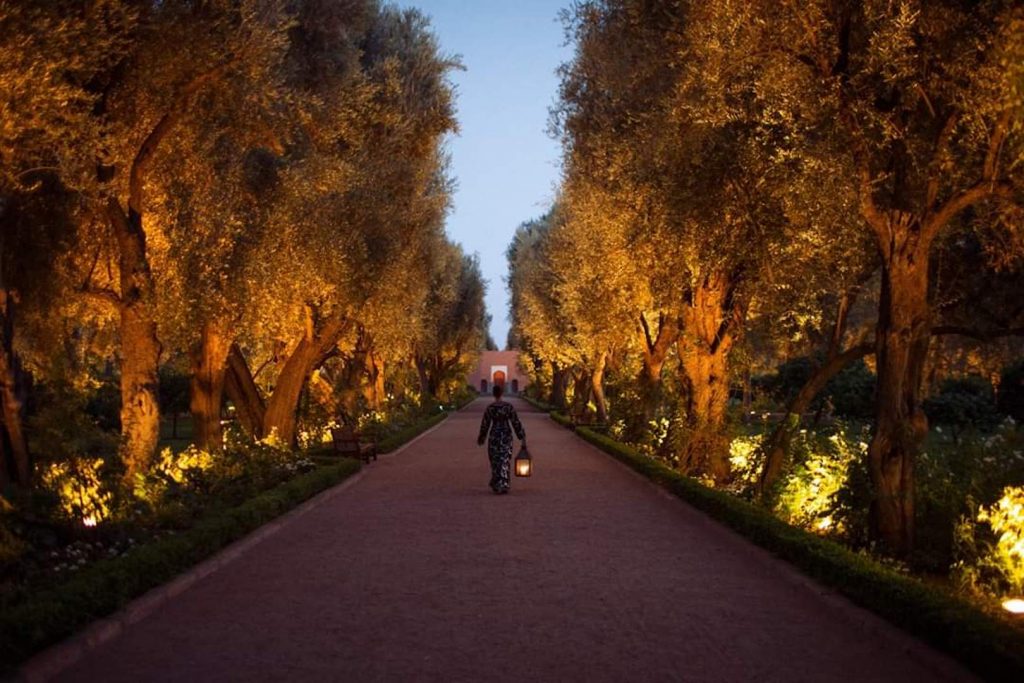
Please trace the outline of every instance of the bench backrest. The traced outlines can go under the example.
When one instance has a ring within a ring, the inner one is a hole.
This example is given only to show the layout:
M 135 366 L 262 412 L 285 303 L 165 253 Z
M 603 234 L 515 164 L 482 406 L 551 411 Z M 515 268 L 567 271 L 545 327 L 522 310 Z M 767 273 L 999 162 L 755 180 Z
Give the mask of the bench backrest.
M 342 451 L 358 451 L 360 446 L 359 436 L 355 432 L 350 429 L 338 428 L 333 428 L 331 432 L 333 442 L 336 449 Z

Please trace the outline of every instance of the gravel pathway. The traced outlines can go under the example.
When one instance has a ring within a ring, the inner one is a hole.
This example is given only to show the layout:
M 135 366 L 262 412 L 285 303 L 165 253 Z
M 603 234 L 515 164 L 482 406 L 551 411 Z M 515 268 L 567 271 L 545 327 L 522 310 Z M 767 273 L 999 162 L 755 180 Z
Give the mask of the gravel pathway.
M 360 481 L 303 514 L 63 672 L 62 681 L 254 681 L 890 681 L 971 680 L 956 664 L 801 576 L 787 566 L 656 488 L 522 403 L 517 402 L 536 461 L 534 477 L 514 480 L 511 495 L 495 497 L 487 487 L 488 465 L 484 449 L 474 443 L 485 400 L 479 400 L 394 457 L 383 456 Z

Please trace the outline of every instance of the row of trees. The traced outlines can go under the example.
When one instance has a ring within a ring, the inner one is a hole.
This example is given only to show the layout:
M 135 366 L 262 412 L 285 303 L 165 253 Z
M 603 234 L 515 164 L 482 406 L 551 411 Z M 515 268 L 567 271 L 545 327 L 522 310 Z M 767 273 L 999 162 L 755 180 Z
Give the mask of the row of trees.
M 214 452 L 222 446 L 222 405 L 229 398 L 248 433 L 294 444 L 299 400 L 307 394 L 340 413 L 382 408 L 391 372 L 418 372 L 421 392 L 437 397 L 454 383 L 485 337 L 484 285 L 477 262 L 447 240 L 443 228 L 451 192 L 443 139 L 456 129 L 449 72 L 459 64 L 442 53 L 422 14 L 366 0 L 56 0 L 0 3 L 0 402 L 3 408 L 0 480 L 30 483 L 33 441 L 25 406 L 45 401 L 80 402 L 105 377 L 119 382 L 120 451 L 127 476 L 147 471 L 159 441 L 161 366 L 185 357 L 196 446 Z
M 565 14 L 576 57 L 563 68 L 561 98 L 552 118 L 565 147 L 562 196 L 548 217 L 522 225 L 509 250 L 512 336 L 550 381 L 552 403 L 560 404 L 571 380 L 577 397 L 592 397 L 600 420 L 608 418 L 601 381 L 610 363 L 634 373 L 638 428 L 668 402 L 683 426 L 674 453 L 682 470 L 724 484 L 730 477 L 725 423 L 731 387 L 743 382 L 737 367 L 795 351 L 815 354 L 820 361 L 769 442 L 761 491 L 770 493 L 801 415 L 830 378 L 853 361 L 872 355 L 877 375 L 873 433 L 868 456 L 874 494 L 870 518 L 876 538 L 895 554 L 906 554 L 913 544 L 915 458 L 929 427 L 921 406 L 923 380 L 934 335 L 963 332 L 985 339 L 1019 333 L 1021 312 L 1011 293 L 1021 283 L 1009 270 L 1024 250 L 1024 9 L 1011 2 L 820 0 L 809 2 L 650 2 L 639 0 L 585 0 Z M 679 372 L 672 397 L 664 392 L 664 369 L 670 358 Z M 970 277 L 941 277 L 958 260 L 970 262 Z M 994 297 L 993 309 L 962 304 L 968 294 Z

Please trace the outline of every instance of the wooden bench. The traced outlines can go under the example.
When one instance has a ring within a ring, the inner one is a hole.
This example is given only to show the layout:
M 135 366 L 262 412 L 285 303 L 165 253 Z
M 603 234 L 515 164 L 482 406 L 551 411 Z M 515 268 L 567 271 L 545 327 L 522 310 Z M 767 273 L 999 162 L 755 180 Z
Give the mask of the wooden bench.
M 350 429 L 340 428 L 335 428 L 331 430 L 334 454 L 344 457 L 360 458 L 366 463 L 377 459 L 377 447 L 375 441 L 367 441 L 358 433 Z

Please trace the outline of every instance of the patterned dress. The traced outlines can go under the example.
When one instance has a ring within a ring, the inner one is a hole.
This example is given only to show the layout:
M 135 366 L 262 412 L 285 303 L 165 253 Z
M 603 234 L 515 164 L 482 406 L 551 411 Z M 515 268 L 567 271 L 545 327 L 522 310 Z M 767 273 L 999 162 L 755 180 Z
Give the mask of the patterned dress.
M 510 463 L 513 449 L 512 430 L 521 441 L 525 441 L 525 431 L 512 404 L 502 401 L 494 401 L 484 412 L 477 443 L 482 445 L 490 432 L 488 443 L 488 453 L 491 466 L 491 475 L 490 486 L 495 493 L 507 493 L 510 485 Z

